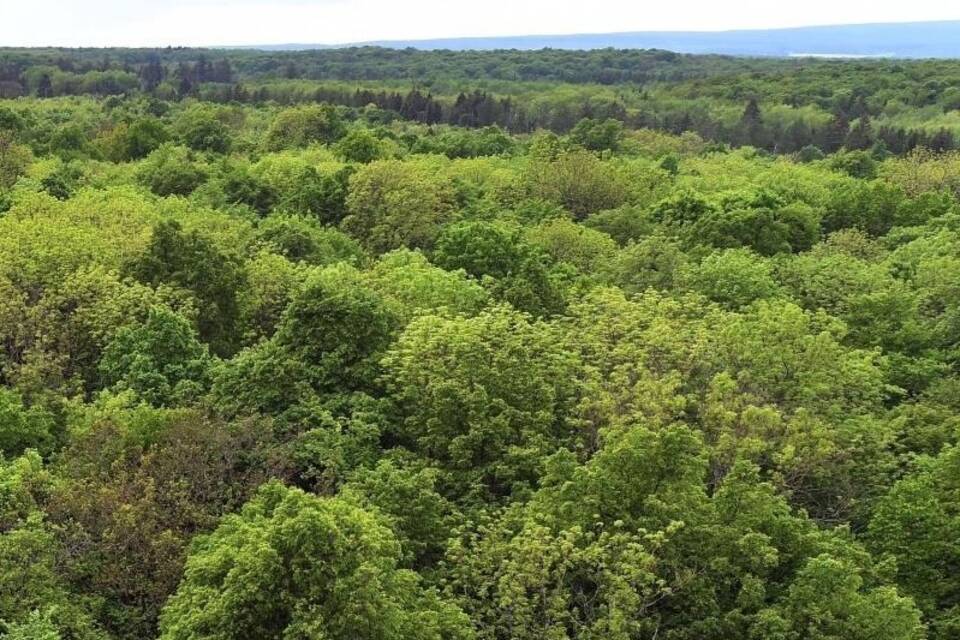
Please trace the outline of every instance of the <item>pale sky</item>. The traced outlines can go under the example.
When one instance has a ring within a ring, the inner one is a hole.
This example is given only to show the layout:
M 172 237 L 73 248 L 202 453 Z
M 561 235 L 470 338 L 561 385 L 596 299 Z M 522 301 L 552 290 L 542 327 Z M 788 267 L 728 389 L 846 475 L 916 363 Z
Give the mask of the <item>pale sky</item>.
M 372 40 L 505 35 L 591 33 L 655 30 L 716 30 L 854 23 L 960 19 L 960 9 L 948 0 L 594 0 L 67 0 L 0 0 L 0 46 L 151 46 L 184 45 L 201 46 L 290 43 L 342 43 Z

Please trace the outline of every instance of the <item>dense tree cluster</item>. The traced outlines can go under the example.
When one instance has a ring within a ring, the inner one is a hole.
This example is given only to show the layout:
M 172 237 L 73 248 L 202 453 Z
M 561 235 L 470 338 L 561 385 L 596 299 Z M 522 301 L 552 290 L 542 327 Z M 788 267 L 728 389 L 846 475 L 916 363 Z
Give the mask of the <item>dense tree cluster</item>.
M 0 98 L 21 97 L 149 95 L 162 100 L 198 99 L 223 104 L 299 104 L 328 103 L 369 112 L 375 106 L 379 120 L 402 118 L 430 125 L 443 124 L 467 127 L 497 127 L 518 134 L 546 128 L 564 134 L 579 126 L 577 137 L 587 148 L 616 146 L 616 121 L 630 128 L 650 128 L 674 133 L 695 132 L 705 139 L 734 146 L 747 145 L 780 153 L 805 152 L 807 158 L 844 149 L 881 158 L 887 153 L 903 154 L 920 147 L 941 151 L 960 147 L 959 94 L 960 69 L 955 61 L 845 61 L 806 59 L 762 59 L 685 55 L 656 50 L 425 51 L 361 47 L 297 51 L 209 50 L 179 48 L 75 50 L 0 49 Z M 192 149 L 223 145 L 222 131 L 210 116 L 212 110 L 201 107 L 177 131 Z M 598 121 L 582 126 L 583 118 Z
M 0 638 L 14 640 L 525 640 L 950 640 L 960 633 L 960 157 L 928 137 L 900 147 L 883 137 L 895 121 L 885 110 L 907 90 L 888 78 L 943 76 L 923 101 L 948 95 L 949 63 L 843 63 L 848 73 L 825 82 L 841 63 L 686 58 L 660 52 L 392 53 L 393 66 L 376 67 L 388 53 L 373 49 L 291 54 L 180 51 L 1 52 L 3 82 L 29 87 L 30 96 L 0 101 Z M 546 85 L 515 94 L 472 90 L 473 81 L 519 65 L 541 80 L 600 81 L 588 65 L 580 79 L 561 76 L 575 62 L 607 60 L 613 82 L 650 82 L 630 72 L 656 74 L 656 87 L 620 86 L 608 109 L 582 113 L 578 86 Z M 420 64 L 432 64 L 457 90 L 402 90 L 386 81 L 347 105 L 323 93 L 319 80 L 364 70 L 392 81 Z M 645 121 L 643 101 L 666 105 L 698 114 L 681 127 Z M 256 81 L 268 92 L 302 87 L 312 99 L 275 101 L 252 98 Z M 691 131 L 721 113 L 724 136 Z M 215 101 L 208 92 L 239 90 L 252 93 Z M 524 111 L 523 126 L 498 120 Z M 565 120 L 545 131 L 543 117 Z

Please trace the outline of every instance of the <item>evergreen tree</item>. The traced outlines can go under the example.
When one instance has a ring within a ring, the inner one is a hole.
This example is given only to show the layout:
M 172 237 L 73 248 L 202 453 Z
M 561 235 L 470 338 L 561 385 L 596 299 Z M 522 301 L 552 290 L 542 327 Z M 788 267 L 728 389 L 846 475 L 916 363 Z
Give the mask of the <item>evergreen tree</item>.
M 762 148 L 766 147 L 768 142 L 761 111 L 758 101 L 752 97 L 748 102 L 741 117 L 738 127 L 739 142 L 742 144 Z
M 869 115 L 864 114 L 855 123 L 846 137 L 844 147 L 851 150 L 864 150 L 868 149 L 874 144 L 875 140 L 871 122 Z
M 36 91 L 37 98 L 49 98 L 53 96 L 53 89 L 51 79 L 49 74 L 43 74 L 39 79 Z

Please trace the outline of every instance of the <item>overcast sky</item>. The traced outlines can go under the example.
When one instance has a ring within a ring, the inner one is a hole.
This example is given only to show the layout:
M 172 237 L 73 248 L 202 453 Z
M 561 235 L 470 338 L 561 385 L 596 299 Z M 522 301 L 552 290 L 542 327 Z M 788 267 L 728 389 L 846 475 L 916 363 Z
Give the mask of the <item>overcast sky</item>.
M 809 0 L 797 1 L 759 0 L 441 0 L 0 0 L 0 46 L 111 46 L 221 45 L 291 43 L 339 43 L 387 39 L 538 34 L 594 33 L 651 30 L 720 30 L 740 28 L 763 28 L 829 24 L 960 19 L 960 10 L 950 0 Z

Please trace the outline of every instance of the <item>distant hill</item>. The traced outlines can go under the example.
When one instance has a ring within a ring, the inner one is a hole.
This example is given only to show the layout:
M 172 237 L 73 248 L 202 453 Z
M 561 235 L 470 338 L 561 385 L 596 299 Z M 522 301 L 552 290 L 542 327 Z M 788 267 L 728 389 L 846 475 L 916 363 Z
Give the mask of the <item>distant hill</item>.
M 337 45 L 303 44 L 259 45 L 239 48 L 270 50 L 296 50 L 358 46 L 379 46 L 395 48 L 470 50 L 512 49 L 527 50 L 549 48 L 578 50 L 608 48 L 633 49 L 662 49 L 683 53 L 709 53 L 748 56 L 892 57 L 899 58 L 960 58 L 960 20 L 952 21 L 821 26 L 783 29 L 706 32 L 632 32 L 601 34 L 535 35 L 471 38 L 447 38 L 424 40 L 371 41 Z

